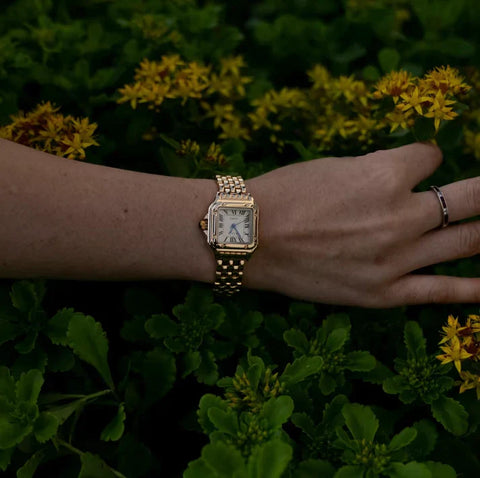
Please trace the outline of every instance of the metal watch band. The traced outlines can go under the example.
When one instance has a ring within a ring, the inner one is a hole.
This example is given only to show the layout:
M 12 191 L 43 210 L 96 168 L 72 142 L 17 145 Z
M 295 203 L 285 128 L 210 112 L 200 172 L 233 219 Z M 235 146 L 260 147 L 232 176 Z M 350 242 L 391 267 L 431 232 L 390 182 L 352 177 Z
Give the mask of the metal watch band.
M 242 283 L 244 265 L 246 261 L 244 257 L 236 255 L 230 257 L 217 255 L 216 260 L 217 265 L 214 286 L 214 292 L 230 295 L 240 291 Z M 229 195 L 243 195 L 247 194 L 245 184 L 243 178 L 239 176 L 226 176 L 216 175 L 216 178 L 220 195 L 226 194 Z
M 227 295 L 232 295 L 240 290 L 242 283 L 243 273 L 243 269 L 246 261 L 244 257 L 240 256 L 224 257 L 221 258 L 217 256 L 216 261 L 217 265 L 214 286 L 214 292 L 221 293 Z
M 232 176 L 228 175 L 226 176 L 216 175 L 216 178 L 219 189 L 219 194 L 246 194 L 246 187 L 243 178 L 239 176 Z

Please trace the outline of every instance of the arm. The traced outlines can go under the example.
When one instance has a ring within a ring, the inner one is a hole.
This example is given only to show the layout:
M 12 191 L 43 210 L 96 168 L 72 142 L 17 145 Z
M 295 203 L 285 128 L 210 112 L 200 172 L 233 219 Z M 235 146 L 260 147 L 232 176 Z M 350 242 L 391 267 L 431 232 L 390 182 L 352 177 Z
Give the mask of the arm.
M 413 193 L 413 188 L 441 164 L 441 151 L 432 145 L 418 143 L 387 151 L 379 151 L 357 158 L 326 158 L 283 167 L 248 181 L 247 186 L 260 207 L 260 245 L 246 267 L 244 283 L 247 287 L 274 291 L 296 298 L 327 303 L 373 307 L 384 307 L 431 302 L 480 302 L 480 279 L 411 274 L 415 270 L 437 263 L 475 255 L 480 252 L 480 221 L 475 221 L 439 229 L 442 219 L 438 198 L 432 191 Z M 0 144 L 0 277 L 37 277 L 106 280 L 142 279 L 188 279 L 213 283 L 215 262 L 198 224 L 215 196 L 217 184 L 212 180 L 173 178 L 134 172 L 66 160 L 2 140 Z M 452 222 L 480 215 L 480 178 L 473 178 L 442 186 Z
M 212 282 L 215 266 L 210 248 L 198 226 L 216 192 L 216 181 L 177 178 L 141 173 L 68 160 L 0 139 L 0 277 L 7 278 L 35 277 L 96 280 L 187 279 Z

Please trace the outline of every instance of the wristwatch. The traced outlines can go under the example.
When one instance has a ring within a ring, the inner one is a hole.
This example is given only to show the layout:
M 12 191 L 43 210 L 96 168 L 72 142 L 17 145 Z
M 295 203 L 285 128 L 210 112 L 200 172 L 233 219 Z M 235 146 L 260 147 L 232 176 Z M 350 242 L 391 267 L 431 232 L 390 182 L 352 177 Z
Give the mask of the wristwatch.
M 251 256 L 257 247 L 258 243 L 258 220 L 259 214 L 258 207 L 250 193 L 247 193 L 245 184 L 241 176 L 225 176 L 217 175 L 218 192 L 206 215 L 200 222 L 200 227 L 207 236 L 207 241 L 214 251 L 216 263 L 216 272 L 214 286 L 215 292 L 231 295 L 239 291 L 241 287 L 245 263 Z

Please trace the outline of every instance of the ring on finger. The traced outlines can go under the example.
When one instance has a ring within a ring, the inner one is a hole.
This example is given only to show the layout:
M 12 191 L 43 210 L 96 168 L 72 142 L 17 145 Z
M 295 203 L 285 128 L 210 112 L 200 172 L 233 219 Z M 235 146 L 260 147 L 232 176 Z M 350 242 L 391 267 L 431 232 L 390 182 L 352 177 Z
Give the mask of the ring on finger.
M 434 194 L 436 194 L 440 204 L 442 213 L 442 222 L 440 227 L 443 228 L 447 227 L 449 223 L 449 216 L 448 207 L 444 196 L 441 190 L 436 186 L 433 185 L 429 187 L 436 193 Z

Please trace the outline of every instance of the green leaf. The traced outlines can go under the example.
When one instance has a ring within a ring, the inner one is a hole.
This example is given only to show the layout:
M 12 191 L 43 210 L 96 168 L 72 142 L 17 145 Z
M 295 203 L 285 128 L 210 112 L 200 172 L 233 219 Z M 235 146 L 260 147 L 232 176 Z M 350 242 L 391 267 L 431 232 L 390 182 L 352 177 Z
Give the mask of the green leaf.
M 39 370 L 33 369 L 27 372 L 22 374 L 16 385 L 16 393 L 17 401 L 24 401 L 28 402 L 32 404 L 36 404 L 41 388 L 44 382 L 42 374 Z
M 44 443 L 49 440 L 56 435 L 59 424 L 60 424 L 58 418 L 53 414 L 45 411 L 41 412 L 34 425 L 34 431 L 35 437 L 39 443 Z
M 4 449 L 0 449 L 0 470 L 2 471 L 6 471 L 10 463 L 12 454 L 16 448 L 17 447 L 10 447 L 12 448 Z
M 71 318 L 67 333 L 68 341 L 69 345 L 80 358 L 94 367 L 99 373 L 109 387 L 113 390 L 114 385 L 107 359 L 108 351 L 108 341 L 104 331 L 100 323 L 90 316 L 80 316 L 76 315 Z
M 18 469 L 16 476 L 18 478 L 33 478 L 34 475 L 38 467 L 42 462 L 46 454 L 44 450 L 40 450 L 35 453 L 25 462 L 23 466 Z
M 421 460 L 428 456 L 432 452 L 435 447 L 438 435 L 438 433 L 434 424 L 428 420 L 421 420 L 413 424 L 413 426 L 417 431 L 417 437 L 408 445 L 407 452 L 411 457 L 417 460 Z
M 457 436 L 464 434 L 468 428 L 468 414 L 464 407 L 457 401 L 449 397 L 442 396 L 430 404 L 433 417 L 444 426 L 446 430 Z
M 294 413 L 291 418 L 291 422 L 296 426 L 302 430 L 305 434 L 309 436 L 309 438 L 314 439 L 316 432 L 316 428 L 314 423 L 311 417 L 306 413 Z
M 292 364 L 288 363 L 286 366 L 284 371 L 279 379 L 283 383 L 288 387 L 294 384 L 301 382 L 313 374 L 319 373 L 323 365 L 323 358 L 319 356 L 309 357 L 304 355 L 294 360 Z
M 417 430 L 414 428 L 407 427 L 393 437 L 388 446 L 389 451 L 393 452 L 402 448 L 408 445 L 414 440 L 417 435 Z
M 384 73 L 388 73 L 394 70 L 397 70 L 400 60 L 400 55 L 397 50 L 390 48 L 382 48 L 378 54 L 379 63 Z
M 145 329 L 148 334 L 153 338 L 159 339 L 164 337 L 177 335 L 179 330 L 178 325 L 165 314 L 161 314 L 159 315 L 155 315 L 153 316 L 145 322 Z
M 121 403 L 115 416 L 106 426 L 103 430 L 101 434 L 101 440 L 108 441 L 116 441 L 120 440 L 123 435 L 125 427 L 124 423 L 126 418 L 124 403 Z
M 215 361 L 215 358 L 212 352 L 204 349 L 201 353 L 201 357 L 202 359 L 200 365 L 196 371 L 196 375 L 199 382 L 204 383 L 208 385 L 214 385 L 218 379 L 218 367 Z
M 270 429 L 274 430 L 280 428 L 282 424 L 286 422 L 293 412 L 294 407 L 294 403 L 291 397 L 285 395 L 277 398 L 273 397 L 268 400 L 264 405 L 263 410 L 263 416 L 266 420 Z
M 370 407 L 354 403 L 346 403 L 342 409 L 342 414 L 345 419 L 345 423 L 355 440 L 360 440 L 364 439 L 368 441 L 373 441 L 379 425 L 379 422 Z
M 295 478 L 310 478 L 314 477 L 323 478 L 333 478 L 335 473 L 335 469 L 329 462 L 325 460 L 314 459 L 310 459 L 300 463 L 298 467 L 295 472 Z
M 236 477 L 239 472 L 245 469 L 244 459 L 238 450 L 221 442 L 217 442 L 206 445 L 202 450 L 201 455 L 207 465 L 216 475 L 212 475 L 221 478 L 231 478 Z
M 413 321 L 409 321 L 405 323 L 404 334 L 404 339 L 408 354 L 410 356 L 418 360 L 426 357 L 426 342 L 423 335 L 423 332 L 418 322 Z
M 127 478 L 120 473 L 112 469 L 97 455 L 88 452 L 84 452 L 80 457 L 81 461 L 81 469 L 78 478 Z
M 388 476 L 391 478 L 433 478 L 429 470 L 426 465 L 422 463 L 412 462 L 405 464 L 394 462 L 390 465 L 388 472 Z
M 47 336 L 49 337 L 53 344 L 66 346 L 69 345 L 68 340 L 67 334 L 70 321 L 73 317 L 76 317 L 84 319 L 85 315 L 79 312 L 75 312 L 74 308 L 63 308 L 56 313 L 47 323 L 46 332 Z
M 363 372 L 367 372 L 374 369 L 376 364 L 375 357 L 366 351 L 354 351 L 347 354 L 344 364 L 345 368 L 351 371 Z
M 202 360 L 201 353 L 197 350 L 193 351 L 189 351 L 185 353 L 183 357 L 184 369 L 182 374 L 182 378 L 184 378 L 199 368 L 201 364 Z
M 217 430 L 230 435 L 235 436 L 239 430 L 237 414 L 231 409 L 225 410 L 216 407 L 212 407 L 207 412 L 209 420 L 213 423 Z
M 15 393 L 15 381 L 13 377 L 12 377 L 8 368 L 4 366 L 0 366 L 0 396 L 4 396 L 8 401 L 13 402 L 15 401 L 16 394 Z
M 291 347 L 292 347 L 299 352 L 303 354 L 307 354 L 310 348 L 310 344 L 305 334 L 301 331 L 297 329 L 291 329 L 284 332 L 283 337 L 286 343 Z
M 427 467 L 431 473 L 432 478 L 456 478 L 457 474 L 455 470 L 449 465 L 431 461 L 428 461 L 424 463 Z
M 165 395 L 172 387 L 175 381 L 176 375 L 176 365 L 174 357 L 168 351 L 157 348 L 146 353 L 144 360 L 141 365 L 141 373 L 145 380 L 146 395 L 145 406 L 149 406 L 157 401 Z
M 399 375 L 395 375 L 395 376 L 387 378 L 383 383 L 383 389 L 385 393 L 390 394 L 398 394 L 404 390 L 408 387 L 404 377 Z
M 202 458 L 193 461 L 188 464 L 188 469 L 183 473 L 183 478 L 216 478 L 218 475 L 213 476 L 211 469 Z
M 267 477 L 272 478 L 280 478 L 291 460 L 293 455 L 292 447 L 286 443 L 280 440 L 274 440 L 263 444 L 255 448 L 247 464 L 248 474 L 248 478 L 263 478 Z
M 33 281 L 29 280 L 21 280 L 23 281 L 18 281 L 13 284 L 11 289 L 10 296 L 13 306 L 17 309 L 27 314 L 40 306 L 46 291 L 44 280 L 37 280 Z
M 348 339 L 349 335 L 349 329 L 345 328 L 337 328 L 332 331 L 328 336 L 325 345 L 326 350 L 330 352 L 334 352 L 340 350 L 345 344 Z
M 0 319 L 0 345 L 5 343 L 14 339 L 21 334 L 21 329 L 19 325 L 15 323 L 5 319 Z
M 364 468 L 361 466 L 353 466 L 347 465 L 349 466 L 344 466 L 342 467 L 335 473 L 334 478 L 363 478 L 364 476 Z
M 0 397 L 0 449 L 8 449 L 20 443 L 32 431 L 34 422 L 38 415 L 38 406 L 26 402 L 22 402 L 18 404 L 13 404 L 7 401 L 4 397 Z
M 322 373 L 319 382 L 319 386 L 320 390 L 323 395 L 329 395 L 334 392 L 337 386 L 337 383 L 335 379 L 330 374 L 326 373 Z
M 216 408 L 226 412 L 230 409 L 226 401 L 215 395 L 211 394 L 204 394 L 200 400 L 198 412 L 197 413 L 198 417 L 198 421 L 202 428 L 205 434 L 209 435 L 211 433 L 216 429 L 216 427 L 209 417 L 210 410 Z
M 336 329 L 346 329 L 350 332 L 351 325 L 350 320 L 348 315 L 343 313 L 339 313 L 337 314 L 332 314 L 327 317 L 322 324 L 322 328 L 326 331 L 327 337 L 331 332 Z

